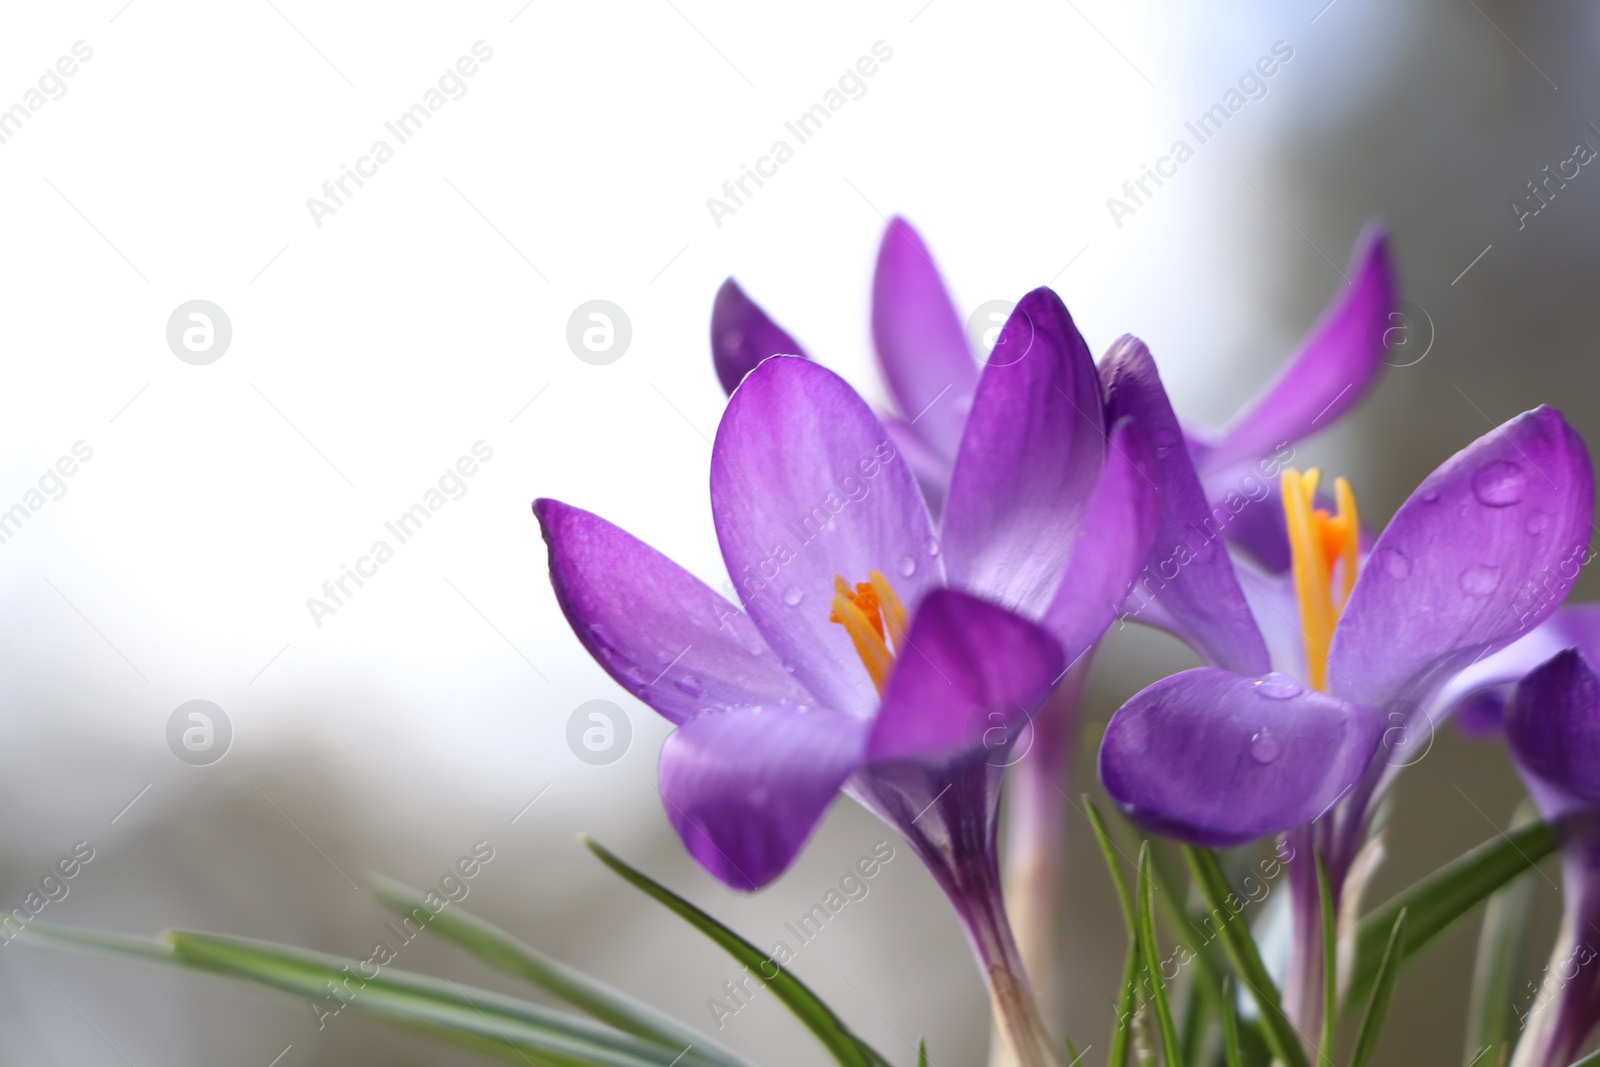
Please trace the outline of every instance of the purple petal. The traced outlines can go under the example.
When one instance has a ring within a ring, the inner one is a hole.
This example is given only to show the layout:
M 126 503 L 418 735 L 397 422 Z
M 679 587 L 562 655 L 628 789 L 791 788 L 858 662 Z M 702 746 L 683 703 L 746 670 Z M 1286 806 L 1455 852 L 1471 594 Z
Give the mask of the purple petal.
M 911 467 L 922 490 L 930 512 L 936 519 L 941 512 L 949 486 L 952 465 L 950 460 L 935 451 L 917 431 L 916 427 L 896 415 L 882 414 L 881 418 L 892 440 Z
M 680 723 L 705 708 L 775 701 L 805 702 L 810 698 L 767 648 L 746 614 L 659 552 L 600 517 L 550 498 L 533 504 L 549 549 L 551 582 L 561 607 L 581 643 L 613 678 L 669 720 Z
M 1334 636 L 1330 652 L 1329 690 L 1346 699 L 1375 706 L 1419 698 L 1447 673 L 1505 645 L 1539 625 L 1563 601 L 1588 553 L 1594 490 L 1589 457 L 1584 443 L 1555 409 L 1540 408 L 1513 419 L 1452 457 L 1421 484 L 1384 530 L 1363 567 Z
M 1278 447 L 1328 427 L 1362 399 L 1381 373 L 1389 340 L 1398 324 L 1398 303 L 1385 228 L 1373 222 L 1361 234 L 1352 257 L 1349 284 L 1334 298 L 1299 350 L 1287 363 L 1270 384 L 1230 422 L 1200 461 L 1207 471 L 1221 470 L 1238 463 L 1271 455 Z
M 1600 603 L 1563 605 L 1540 625 L 1497 652 L 1478 659 L 1450 677 L 1433 700 L 1431 716 L 1437 720 L 1452 715 L 1467 737 L 1481 737 L 1502 730 L 1504 705 L 1509 696 L 1509 687 L 1567 647 L 1576 647 L 1592 659 L 1600 658 Z
M 1145 344 L 1126 335 L 1115 343 L 1101 363 L 1100 373 L 1106 384 L 1108 419 L 1131 417 L 1153 444 L 1160 491 L 1158 526 L 1154 546 L 1126 611 L 1143 621 L 1166 625 L 1196 649 L 1210 664 L 1245 674 L 1261 674 L 1269 668 L 1267 649 L 1252 617 L 1221 535 L 1228 522 L 1213 514 L 1184 443 L 1184 437 Z
M 1586 657 L 1576 648 L 1562 651 L 1529 674 L 1516 686 L 1505 716 L 1507 738 L 1520 769 L 1563 792 L 1589 802 L 1600 802 L 1600 681 Z
M 1100 775 L 1110 795 L 1141 825 L 1195 844 L 1228 847 L 1308 823 L 1326 811 L 1360 779 L 1381 740 L 1384 724 L 1380 712 L 1301 687 L 1285 675 L 1273 674 L 1257 679 L 1200 667 L 1168 677 L 1137 694 L 1112 717 L 1100 749 Z
M 1009 741 L 1043 701 L 1066 665 L 1059 644 L 1041 627 L 1001 607 L 949 588 L 929 592 L 910 625 L 906 650 L 900 654 L 889 680 L 867 747 L 867 760 L 946 760 Z
M 872 329 L 878 357 L 900 412 L 947 462 L 954 459 L 961 437 L 965 415 L 978 382 L 978 365 L 968 345 L 961 322 L 938 271 L 920 235 L 903 218 L 892 219 L 880 245 L 873 287 Z
M 1040 615 L 1054 595 L 1073 544 L 1073 536 L 1105 462 L 1104 406 L 1092 357 L 1064 305 L 1054 293 L 1042 287 L 1027 294 L 1010 315 L 995 348 L 1008 354 L 1005 361 L 991 360 L 983 372 L 952 476 L 941 538 L 953 584 L 1033 616 Z
M 766 315 L 764 311 L 748 297 L 733 279 L 729 277 L 720 288 L 713 306 L 710 333 L 714 366 L 724 391 L 731 394 L 747 374 L 766 358 L 780 354 L 806 356 L 805 352 L 791 336 Z
M 859 764 L 868 726 L 865 720 L 822 709 L 805 709 L 787 703 L 707 712 L 683 724 L 664 743 L 659 764 L 659 784 L 668 818 L 695 859 L 717 878 L 735 889 L 754 890 L 769 884 L 789 866 L 821 820 L 842 785 Z
M 1154 454 L 1141 430 L 1130 420 L 1122 420 L 1113 430 L 1104 471 L 1081 523 L 1065 575 L 1043 619 L 1061 643 L 1070 662 L 1076 660 L 1102 636 L 1116 618 L 1132 584 L 1149 555 L 1156 534 L 1159 507 Z
M 872 570 L 882 571 L 908 609 L 914 609 L 926 588 L 944 584 L 943 566 L 925 505 L 911 471 L 866 403 L 835 373 L 807 360 L 776 356 L 754 370 L 730 399 L 717 435 L 711 466 L 712 508 L 726 566 L 753 622 L 776 654 L 823 706 L 866 716 L 877 706 L 877 693 L 843 626 L 830 622 L 836 575 L 851 583 L 866 582 Z

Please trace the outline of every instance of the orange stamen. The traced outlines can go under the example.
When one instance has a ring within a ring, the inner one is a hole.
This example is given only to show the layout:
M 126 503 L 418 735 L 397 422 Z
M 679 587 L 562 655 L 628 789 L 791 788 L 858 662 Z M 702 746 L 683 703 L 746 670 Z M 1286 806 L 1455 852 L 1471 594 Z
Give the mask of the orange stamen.
M 1317 690 L 1327 690 L 1328 653 L 1337 623 L 1353 589 L 1359 568 L 1360 528 L 1355 497 L 1346 479 L 1338 478 L 1335 483 L 1337 515 L 1315 507 L 1315 498 L 1321 471 L 1286 469 L 1282 476 L 1282 492 L 1292 555 L 1295 590 L 1300 610 L 1309 681 Z M 1337 564 L 1337 596 L 1334 583 Z
M 874 570 L 869 573 L 870 581 L 852 586 L 840 576 L 836 576 L 836 590 L 829 621 L 844 626 L 859 656 L 880 694 L 884 691 L 895 656 L 888 641 L 892 635 L 896 651 L 903 643 L 907 620 L 906 609 L 881 571 Z

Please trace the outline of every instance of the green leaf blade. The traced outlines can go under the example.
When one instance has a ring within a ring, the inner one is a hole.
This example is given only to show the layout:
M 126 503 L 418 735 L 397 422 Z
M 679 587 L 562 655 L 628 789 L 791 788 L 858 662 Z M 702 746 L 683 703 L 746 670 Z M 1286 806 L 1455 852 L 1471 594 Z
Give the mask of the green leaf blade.
M 1157 1020 L 1167 1067 L 1181 1067 L 1184 1063 L 1160 965 L 1160 958 L 1155 931 L 1153 892 L 1150 864 L 1150 846 L 1147 840 L 1141 848 L 1139 859 L 1138 897 L 1139 901 L 1138 926 L 1139 946 Z
M 1347 1012 L 1371 994 L 1386 943 L 1400 910 L 1408 911 L 1407 935 L 1400 959 L 1402 964 L 1496 890 L 1555 851 L 1561 842 L 1558 828 L 1541 822 L 1492 838 L 1394 897 L 1362 918 L 1358 926 L 1356 956 L 1345 1006 Z
M 722 1067 L 747 1067 L 747 1063 L 698 1031 L 579 970 L 554 959 L 491 924 L 455 907 L 436 912 L 426 908 L 426 894 L 380 875 L 370 875 L 367 880 L 375 898 L 400 916 L 413 916 L 419 908 L 427 913 L 426 927 L 451 940 L 487 964 L 528 981 L 587 1014 L 622 1031 L 677 1052 L 692 1046 L 702 1059 Z
M 1228 956 L 1240 978 L 1250 990 L 1261 1011 L 1262 1032 L 1275 1056 L 1289 1067 L 1309 1067 L 1298 1033 L 1283 1012 L 1279 991 L 1267 972 L 1247 923 L 1240 921 L 1229 921 L 1219 927 L 1218 932 Z M 1185 845 L 1184 850 L 1194 878 L 1209 908 L 1227 914 L 1231 911 L 1225 903 L 1229 890 L 1215 853 L 1208 849 Z
M 1407 924 L 1407 912 L 1403 907 L 1395 919 L 1374 983 L 1373 994 L 1359 1032 L 1351 1062 L 1351 1067 L 1364 1067 L 1376 1046 L 1392 995 L 1402 956 Z
M 755 971 L 779 1000 L 810 1030 L 843 1067 L 870 1067 L 888 1062 L 853 1033 L 820 998 L 785 967 L 772 960 L 754 945 L 691 903 L 634 868 L 594 840 L 584 836 L 582 841 L 605 865 L 631 884 L 662 904 L 726 951 L 737 961 Z M 769 978 L 766 967 L 774 968 L 777 973 Z

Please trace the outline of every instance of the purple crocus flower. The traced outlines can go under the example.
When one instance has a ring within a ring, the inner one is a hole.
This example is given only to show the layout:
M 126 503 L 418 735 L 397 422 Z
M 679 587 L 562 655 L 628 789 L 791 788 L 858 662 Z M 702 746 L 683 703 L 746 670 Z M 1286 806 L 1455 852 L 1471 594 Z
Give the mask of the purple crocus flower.
M 1374 221 L 1365 226 L 1353 250 L 1348 280 L 1273 379 L 1222 428 L 1188 427 L 1186 435 L 1202 480 L 1219 500 L 1251 465 L 1316 431 L 1327 429 L 1360 402 L 1376 382 L 1394 334 L 1403 328 L 1384 226 Z M 924 239 L 904 218 L 892 218 L 881 240 L 874 274 L 871 321 L 875 352 L 894 406 L 883 418 L 900 451 L 910 460 L 936 514 L 944 498 L 986 354 L 973 351 L 953 300 Z M 729 393 L 762 360 L 776 354 L 806 355 L 805 350 L 730 278 L 717 293 L 710 322 L 713 363 L 724 390 Z M 1254 531 L 1241 523 L 1237 536 L 1249 542 Z
M 1321 850 L 1339 893 L 1366 838 L 1375 805 L 1412 750 L 1431 734 L 1434 699 L 1462 668 L 1512 642 L 1548 617 L 1573 584 L 1562 562 L 1587 550 L 1594 487 L 1587 449 L 1557 411 L 1544 407 L 1519 416 L 1467 447 L 1424 480 L 1369 549 L 1364 549 L 1352 491 L 1340 481 L 1338 515 L 1316 508 L 1318 473 L 1284 472 L 1283 493 L 1289 575 L 1278 579 L 1228 555 L 1187 450 L 1168 446 L 1178 429 L 1144 347 L 1130 342 L 1109 359 L 1110 413 L 1131 415 L 1156 444 L 1162 508 L 1154 556 L 1162 561 L 1134 596 L 1147 598 L 1143 616 L 1183 636 L 1210 665 L 1163 679 L 1126 702 L 1109 723 L 1100 754 L 1101 779 L 1120 806 L 1147 827 L 1200 845 L 1229 845 L 1292 830 L 1301 863 L 1292 865 L 1296 927 L 1286 1006 L 1308 1034 L 1317 1032 L 1321 1010 L 1320 914 L 1310 857 Z M 1532 582 L 1549 589 L 1549 597 L 1526 606 L 1518 594 Z
M 1053 1061 L 1000 898 L 995 836 L 1004 751 L 1074 657 L 1094 643 L 1114 619 L 1116 602 L 1149 551 L 1155 522 L 1154 458 L 1141 430 L 1126 421 L 1108 431 L 1093 361 L 1059 298 L 1043 288 L 1025 296 L 1003 332 L 1030 339 L 1026 358 L 986 370 L 977 386 L 951 478 L 947 517 L 938 535 L 910 466 L 870 407 L 838 375 L 802 358 L 770 358 L 748 373 L 733 393 L 718 430 L 711 467 L 712 506 L 720 547 L 742 605 L 734 605 L 645 544 L 588 512 L 551 500 L 537 501 L 558 599 L 581 642 L 609 673 L 678 727 L 661 751 L 659 784 L 670 821 L 695 859 L 727 885 L 751 891 L 786 870 L 841 788 L 902 831 L 954 904 L 989 981 L 1004 1036 L 1021 1063 Z
M 1277 493 L 1260 472 L 1300 438 L 1328 427 L 1362 400 L 1379 375 L 1399 310 L 1385 229 L 1371 222 L 1355 244 L 1348 281 L 1277 375 L 1221 429 L 1186 427 L 1184 433 L 1209 500 L 1220 502 Z M 925 241 L 905 219 L 896 217 L 882 236 L 874 276 L 871 323 L 875 350 L 895 411 L 882 417 L 899 451 L 909 460 L 936 516 L 943 506 L 967 417 L 985 361 L 1005 364 L 1016 358 L 1016 338 L 998 337 L 997 359 L 972 350 L 954 303 Z M 1093 652 L 1083 654 L 1031 726 L 1024 758 L 1016 762 L 1008 828 L 1007 877 L 1015 924 L 1033 974 L 1051 1001 L 1065 809 L 1080 707 Z M 716 296 L 711 323 L 712 362 L 728 393 L 762 360 L 776 354 L 805 354 L 800 345 L 729 278 Z M 1259 501 L 1226 523 L 1225 537 L 1280 571 L 1288 568 L 1287 556 L 1273 550 L 1285 542 L 1281 508 Z
M 1524 1013 L 1512 1067 L 1562 1067 L 1576 1059 L 1600 1021 L 1600 681 L 1585 654 L 1575 647 L 1559 653 L 1518 682 L 1506 711 L 1505 732 L 1513 759 L 1543 817 L 1548 821 L 1563 820 L 1563 918 L 1541 988 Z

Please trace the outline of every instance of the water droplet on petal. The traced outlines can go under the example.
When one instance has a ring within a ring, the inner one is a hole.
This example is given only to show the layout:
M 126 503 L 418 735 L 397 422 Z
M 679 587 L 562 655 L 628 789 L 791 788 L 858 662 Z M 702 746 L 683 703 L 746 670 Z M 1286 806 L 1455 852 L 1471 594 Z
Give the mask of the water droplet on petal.
M 925 543 L 925 551 L 928 556 L 932 557 L 938 555 L 940 548 L 937 538 L 930 536 Z
M 700 696 L 701 689 L 699 681 L 694 675 L 685 675 L 679 678 L 674 679 L 674 685 L 683 692 L 692 697 Z
M 1478 470 L 1473 479 L 1473 491 L 1478 501 L 1485 506 L 1499 508 L 1521 503 L 1525 492 L 1527 476 L 1519 465 L 1507 460 L 1497 460 L 1486 464 Z
M 784 603 L 790 607 L 798 607 L 804 598 L 804 592 L 797 586 L 791 586 L 784 593 L 782 598 Z
M 899 563 L 899 572 L 902 577 L 910 577 L 915 573 L 917 565 L 916 561 L 910 554 L 902 557 Z
M 785 662 L 781 665 L 785 671 L 791 674 L 795 673 L 797 669 L 795 664 L 789 662 Z
M 1381 554 L 1381 563 L 1384 573 L 1393 580 L 1403 580 L 1410 575 L 1412 568 L 1412 563 L 1409 557 L 1399 550 L 1392 548 L 1385 548 Z
M 1261 696 L 1272 699 L 1289 699 L 1299 696 L 1303 693 L 1303 688 L 1293 677 L 1277 672 L 1271 672 L 1254 682 L 1255 691 Z
M 1439 498 L 1438 490 L 1429 488 L 1421 493 L 1421 499 L 1427 503 L 1435 503 Z
M 1549 516 L 1544 512 L 1535 510 L 1528 519 L 1526 525 L 1526 530 L 1528 534 L 1536 536 L 1543 533 L 1548 527 L 1550 522 Z
M 1250 740 L 1250 754 L 1257 763 L 1265 765 L 1274 762 L 1281 753 L 1281 747 L 1277 739 L 1272 736 L 1267 729 L 1263 728 L 1252 736 Z
M 1479 564 L 1468 568 L 1460 574 L 1459 585 L 1462 591 L 1472 596 L 1487 596 L 1495 591 L 1500 581 L 1500 573 L 1498 568 L 1490 565 Z

